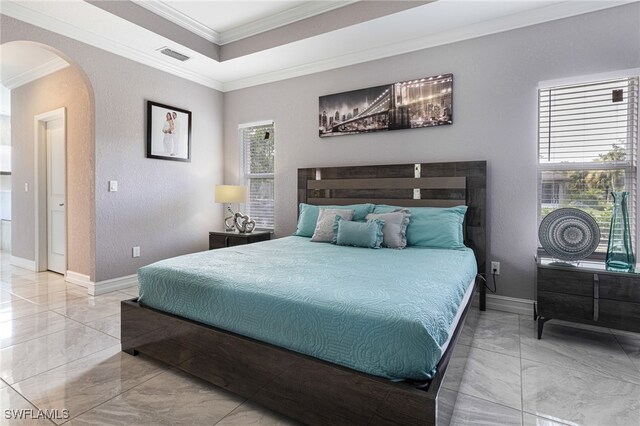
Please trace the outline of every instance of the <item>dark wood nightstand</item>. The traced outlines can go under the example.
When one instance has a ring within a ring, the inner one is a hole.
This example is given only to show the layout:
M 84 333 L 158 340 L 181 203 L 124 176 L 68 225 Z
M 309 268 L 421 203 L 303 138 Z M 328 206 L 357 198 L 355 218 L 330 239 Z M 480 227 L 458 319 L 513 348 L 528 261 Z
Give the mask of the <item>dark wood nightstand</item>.
M 271 236 L 271 231 L 255 231 L 251 233 L 223 232 L 209 232 L 209 249 L 215 249 L 235 246 L 270 240 Z
M 538 259 L 536 271 L 536 302 L 534 311 L 538 321 L 538 338 L 541 338 L 544 323 L 552 318 L 636 332 L 640 332 L 640 272 L 637 268 L 634 272 L 611 271 L 606 269 L 604 262 L 582 261 L 576 266 L 565 266 L 555 263 L 549 259 Z

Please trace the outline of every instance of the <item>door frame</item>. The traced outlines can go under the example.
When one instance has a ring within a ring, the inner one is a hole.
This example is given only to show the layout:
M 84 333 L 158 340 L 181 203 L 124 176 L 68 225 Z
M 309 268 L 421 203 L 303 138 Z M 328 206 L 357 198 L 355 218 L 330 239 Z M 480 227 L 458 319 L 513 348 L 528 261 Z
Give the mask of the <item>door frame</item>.
M 67 189 L 66 152 L 67 138 L 66 107 L 62 107 L 57 109 L 34 116 L 34 194 L 35 242 L 35 262 L 36 272 L 46 271 L 48 268 L 47 240 L 48 242 L 47 223 L 47 161 L 46 128 L 48 122 L 58 119 L 62 119 L 63 123 L 63 132 L 65 144 L 65 207 L 68 207 L 67 198 Z M 68 263 L 68 233 L 67 208 L 65 208 L 65 277 Z

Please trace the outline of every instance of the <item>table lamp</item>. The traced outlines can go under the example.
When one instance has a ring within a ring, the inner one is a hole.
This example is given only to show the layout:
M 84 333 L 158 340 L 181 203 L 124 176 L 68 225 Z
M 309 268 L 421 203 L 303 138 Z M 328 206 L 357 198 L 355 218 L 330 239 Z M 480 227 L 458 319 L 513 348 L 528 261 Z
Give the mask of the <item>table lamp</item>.
M 227 204 L 226 210 L 229 212 L 230 216 L 224 218 L 225 231 L 230 232 L 234 231 L 235 222 L 234 221 L 236 214 L 231 208 L 231 204 L 240 204 L 246 202 L 246 189 L 244 186 L 234 185 L 215 185 L 215 202 L 220 203 Z

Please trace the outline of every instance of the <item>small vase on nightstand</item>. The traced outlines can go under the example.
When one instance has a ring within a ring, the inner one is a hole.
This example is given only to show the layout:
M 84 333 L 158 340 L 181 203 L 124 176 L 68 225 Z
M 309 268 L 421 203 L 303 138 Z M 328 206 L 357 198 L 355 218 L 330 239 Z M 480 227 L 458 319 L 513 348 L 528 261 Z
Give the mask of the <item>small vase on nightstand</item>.
M 635 258 L 632 250 L 627 203 L 628 192 L 612 192 L 614 206 L 613 208 L 606 259 L 606 265 L 607 269 L 625 271 L 629 271 L 635 269 Z

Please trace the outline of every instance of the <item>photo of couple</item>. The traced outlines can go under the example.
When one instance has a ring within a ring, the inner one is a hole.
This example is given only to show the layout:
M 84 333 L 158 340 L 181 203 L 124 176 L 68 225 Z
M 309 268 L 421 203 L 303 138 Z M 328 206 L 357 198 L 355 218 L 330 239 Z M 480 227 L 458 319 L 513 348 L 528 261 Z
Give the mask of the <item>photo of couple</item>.
M 159 103 L 148 101 L 147 130 L 147 158 L 153 158 L 180 161 L 190 161 L 191 112 Z
M 176 112 L 168 112 L 166 115 L 166 120 L 163 126 L 162 131 L 164 134 L 163 141 L 164 151 L 165 155 L 173 156 L 177 155 L 175 151 L 177 143 L 177 139 L 179 132 L 179 126 Z

